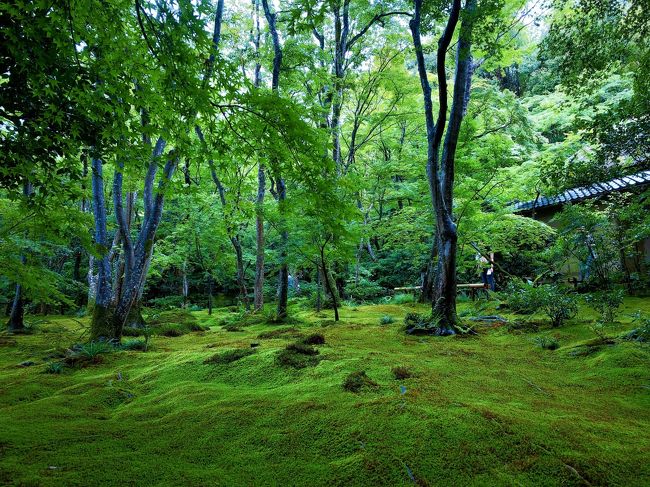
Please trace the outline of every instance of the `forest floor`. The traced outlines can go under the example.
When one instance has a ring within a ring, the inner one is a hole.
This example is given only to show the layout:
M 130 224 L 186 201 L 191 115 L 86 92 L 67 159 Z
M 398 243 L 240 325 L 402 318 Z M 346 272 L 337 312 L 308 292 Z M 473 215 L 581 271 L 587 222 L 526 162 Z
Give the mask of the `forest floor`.
M 567 325 L 558 329 L 543 327 L 536 332 L 509 331 L 507 326 L 478 326 L 478 337 L 416 337 L 403 334 L 402 319 L 409 310 L 426 311 L 426 307 L 411 304 L 362 306 L 342 309 L 340 323 L 333 323 L 330 310 L 319 314 L 294 308 L 295 324 L 275 338 L 258 338 L 261 333 L 288 327 L 260 322 L 228 332 L 217 324 L 231 313 L 225 308 L 210 316 L 203 311 L 193 313 L 210 330 L 177 337 L 153 337 L 149 352 L 125 351 L 106 354 L 100 364 L 47 374 L 47 356 L 78 341 L 88 318 L 32 317 L 34 333 L 17 336 L 0 335 L 0 483 L 14 485 L 312 485 L 650 485 L 650 345 L 622 340 L 594 347 L 593 313 L 585 309 Z M 279 364 L 278 355 L 288 344 L 317 331 L 326 337 L 313 364 L 299 370 Z M 618 323 L 607 332 L 615 337 L 634 327 L 630 315 L 638 308 L 650 312 L 649 300 L 628 298 Z M 253 354 L 227 364 L 204 364 L 205 360 L 228 349 L 251 349 L 251 343 L 259 343 Z M 354 394 L 341 387 L 348 373 L 364 370 L 375 383 Z M 536 336 L 556 336 L 561 348 L 547 351 L 534 344 Z M 390 369 L 405 366 L 414 376 L 397 381 Z M 477 314 L 472 303 L 462 303 L 461 314 Z M 396 322 L 384 326 L 379 323 L 383 315 L 392 315 Z M 495 312 L 486 307 L 480 314 Z M 33 360 L 33 366 L 18 365 Z

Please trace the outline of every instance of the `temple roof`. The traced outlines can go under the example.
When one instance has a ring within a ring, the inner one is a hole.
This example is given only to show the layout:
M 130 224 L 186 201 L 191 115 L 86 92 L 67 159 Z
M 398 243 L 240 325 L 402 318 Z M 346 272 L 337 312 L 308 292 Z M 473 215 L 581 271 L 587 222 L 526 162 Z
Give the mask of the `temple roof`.
M 555 196 L 541 196 L 534 200 L 523 202 L 518 202 L 513 205 L 513 209 L 515 213 L 524 212 L 532 210 L 557 206 L 561 206 L 568 203 L 574 203 L 608 194 L 613 192 L 626 191 L 632 190 L 650 184 L 650 170 L 646 170 L 638 173 L 613 179 L 609 181 L 597 183 L 587 186 L 572 188 L 565 191 Z

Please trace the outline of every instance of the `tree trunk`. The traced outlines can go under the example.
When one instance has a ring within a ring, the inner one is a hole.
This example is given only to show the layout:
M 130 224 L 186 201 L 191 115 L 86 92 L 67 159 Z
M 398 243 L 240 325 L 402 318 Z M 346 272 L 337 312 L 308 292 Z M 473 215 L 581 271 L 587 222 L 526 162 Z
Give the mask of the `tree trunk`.
M 264 299 L 263 293 L 264 279 L 265 244 L 263 206 L 265 194 L 265 178 L 264 167 L 260 164 L 258 168 L 258 190 L 256 204 L 256 265 L 254 289 L 254 310 L 259 311 L 263 309 Z
M 445 125 L 447 121 L 448 101 L 447 77 L 445 67 L 446 55 L 460 17 L 461 0 L 453 0 L 447 23 L 438 43 L 436 58 L 436 71 L 438 83 L 438 99 L 439 105 L 436 122 L 434 122 L 431 92 L 421 41 L 420 28 L 422 0 L 415 0 L 415 12 L 410 23 L 418 70 L 424 100 L 425 118 L 427 133 L 427 177 L 435 216 L 438 259 L 436 274 L 433 288 L 432 313 L 437 325 L 437 332 L 441 334 L 454 334 L 457 325 L 456 302 L 456 273 L 457 229 L 452 217 L 453 205 L 453 190 L 455 170 L 455 155 L 461 124 L 466 108 L 471 71 L 471 32 L 476 0 L 466 0 L 465 10 L 467 15 L 463 17 L 456 47 L 456 56 L 453 98 L 448 127 L 445 133 Z M 443 135 L 445 136 L 441 151 Z
M 280 320 L 287 317 L 288 309 L 288 271 L 287 258 L 288 236 L 288 232 L 286 228 L 285 204 L 286 196 L 286 189 L 284 181 L 278 178 L 278 201 L 280 213 L 282 229 L 280 233 L 281 238 L 280 247 L 280 267 L 278 281 L 278 293 L 277 316 Z
M 8 331 L 13 333 L 22 331 L 25 329 L 24 324 L 24 303 L 22 293 L 22 287 L 20 284 L 16 284 L 15 289 L 15 293 L 7 325 L 8 327 Z
M 236 236 L 231 238 L 231 242 L 235 250 L 236 256 L 236 263 L 237 281 L 239 289 L 239 296 L 241 301 L 247 310 L 251 307 L 248 298 L 248 293 L 246 285 L 242 246 L 238 236 Z
M 321 247 L 321 265 L 326 286 L 331 296 L 334 310 L 335 320 L 337 322 L 339 321 L 339 317 L 337 297 L 337 291 L 335 285 L 332 284 L 332 278 L 330 274 L 326 263 L 324 251 L 324 247 Z
M 213 280 L 212 276 L 208 276 L 208 314 L 212 316 L 213 302 Z

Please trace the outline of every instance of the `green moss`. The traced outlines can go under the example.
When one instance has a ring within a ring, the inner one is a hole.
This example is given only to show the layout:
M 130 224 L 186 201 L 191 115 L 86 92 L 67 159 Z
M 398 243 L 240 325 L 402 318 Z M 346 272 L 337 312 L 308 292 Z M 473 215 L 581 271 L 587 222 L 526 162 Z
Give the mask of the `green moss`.
M 324 359 L 300 370 L 278 364 L 277 357 L 293 337 L 287 332 L 263 343 L 254 355 L 222 366 L 201 366 L 207 355 L 248 348 L 258 335 L 278 330 L 277 324 L 255 323 L 236 334 L 215 327 L 209 332 L 171 338 L 156 336 L 150 353 L 105 353 L 102 364 L 59 374 L 43 374 L 50 356 L 78 341 L 83 331 L 75 320 L 53 316 L 32 335 L 0 337 L 0 484 L 56 486 L 61 485 L 121 485 L 125 483 L 150 485 L 206 485 L 413 485 L 411 474 L 420 485 L 580 485 L 584 478 L 593 485 L 649 485 L 650 469 L 647 459 L 650 436 L 650 346 L 626 339 L 596 346 L 590 327 L 597 314 L 586 308 L 561 328 L 553 330 L 546 324 L 533 333 L 479 327 L 479 337 L 468 339 L 407 336 L 396 326 L 379 326 L 380 317 L 390 315 L 400 322 L 408 310 L 426 314 L 428 306 L 376 305 L 341 309 L 341 322 L 326 329 L 327 344 L 318 355 L 291 354 L 308 359 Z M 640 326 L 629 316 L 640 308 L 650 313 L 648 300 L 628 298 L 611 333 L 619 337 Z M 362 370 L 379 386 L 370 393 L 351 394 L 340 386 L 351 372 Z M 309 335 L 324 317 L 299 309 L 296 333 Z M 403 394 L 390 369 L 396 365 L 416 371 Z M 534 336 L 556 336 L 563 347 L 552 353 L 532 345 Z M 193 314 L 200 325 L 215 325 L 228 311 L 218 309 L 210 318 L 205 310 Z M 594 345 L 599 348 L 586 356 L 570 356 L 569 350 Z M 37 363 L 32 367 L 16 367 L 26 359 Z M 473 303 L 462 303 L 460 311 L 472 309 Z

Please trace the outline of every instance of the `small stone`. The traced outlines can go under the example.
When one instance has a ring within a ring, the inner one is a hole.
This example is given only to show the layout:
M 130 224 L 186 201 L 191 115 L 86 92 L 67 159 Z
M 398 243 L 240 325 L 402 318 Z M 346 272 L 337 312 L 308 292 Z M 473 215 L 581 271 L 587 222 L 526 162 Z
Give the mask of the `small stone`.
M 35 362 L 31 361 L 24 361 L 19 364 L 19 366 L 24 367 L 29 367 L 35 365 Z
M 251 348 L 257 348 L 259 345 L 259 343 L 257 342 L 252 342 L 250 345 Z

